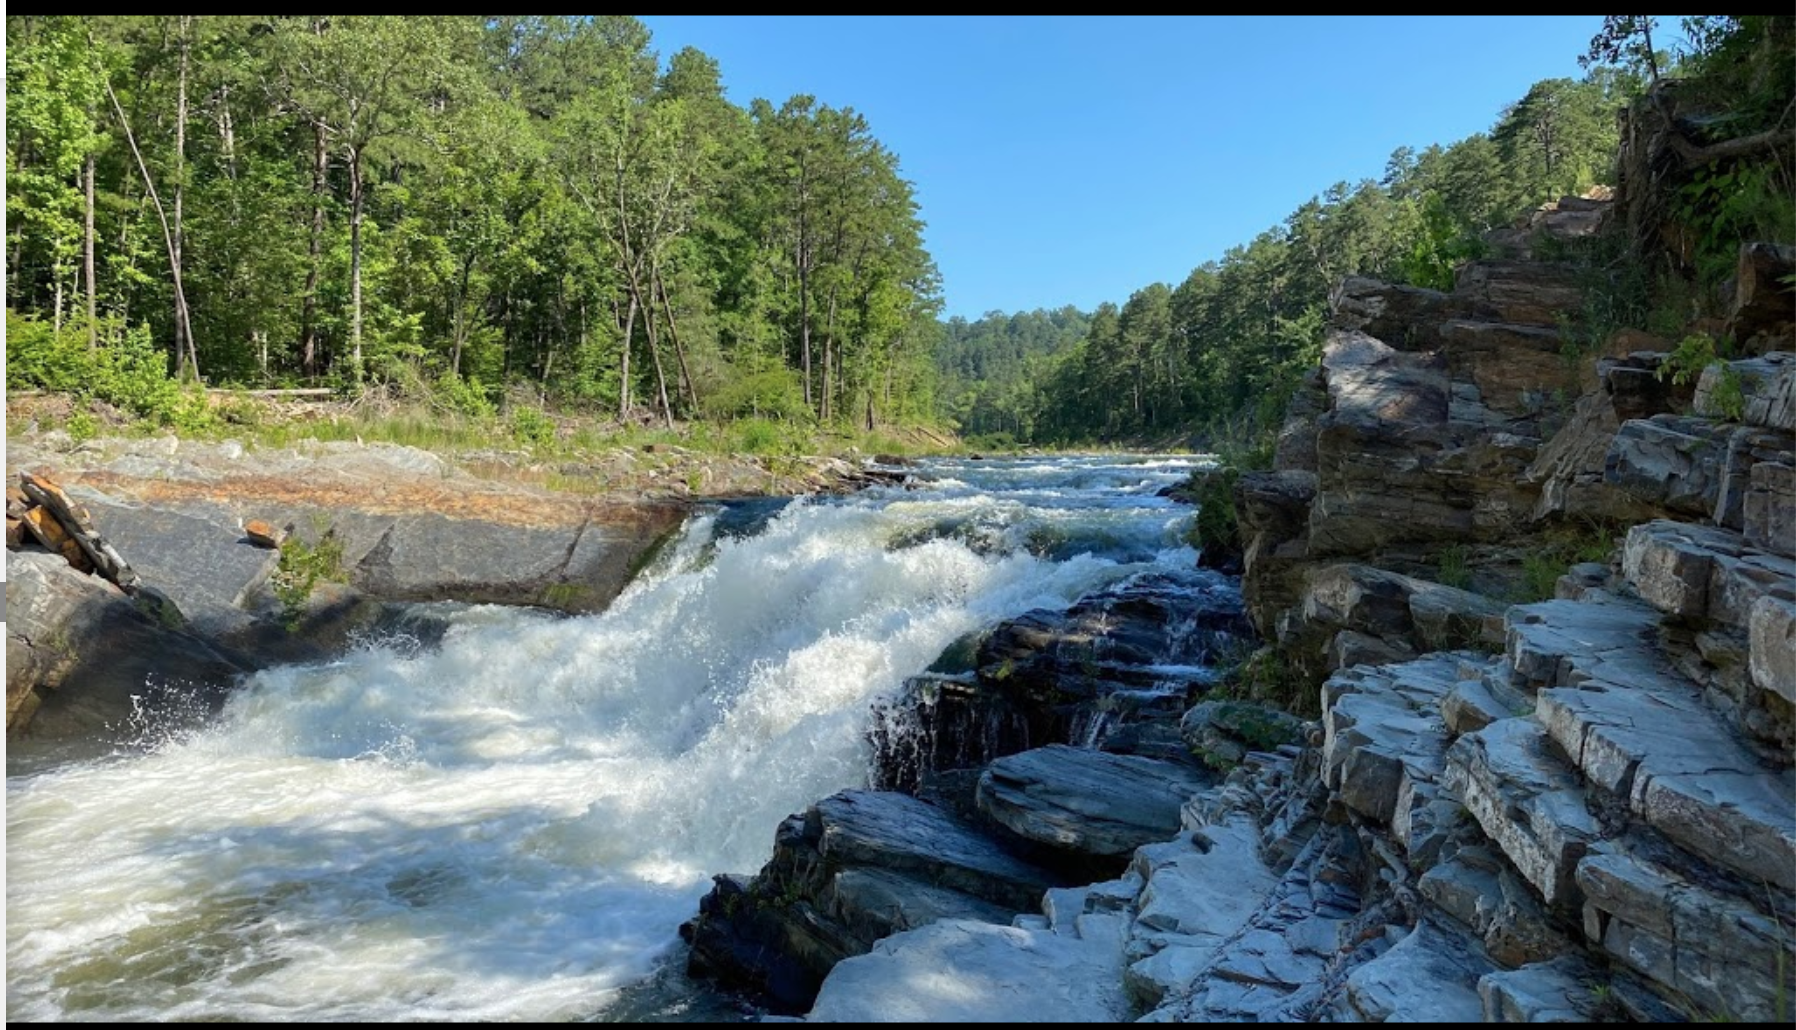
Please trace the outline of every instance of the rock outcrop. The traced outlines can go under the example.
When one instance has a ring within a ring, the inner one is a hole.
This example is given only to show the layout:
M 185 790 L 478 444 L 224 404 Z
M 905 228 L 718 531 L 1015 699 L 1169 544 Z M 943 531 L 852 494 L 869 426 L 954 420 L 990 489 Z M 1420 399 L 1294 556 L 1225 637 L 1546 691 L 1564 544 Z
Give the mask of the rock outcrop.
M 1450 294 L 1349 279 L 1338 291 L 1321 371 L 1293 406 L 1272 471 L 1239 475 L 1234 490 L 1243 534 L 1245 611 L 1270 645 L 1268 664 L 1314 698 L 1319 726 L 1234 699 L 1202 698 L 1180 720 L 1184 748 L 1227 774 L 1219 784 L 1169 769 L 1135 789 L 1150 766 L 1060 746 L 1005 756 L 955 752 L 986 763 L 970 814 L 996 820 L 1024 842 L 1113 851 L 1164 827 L 1168 788 L 1185 795 L 1177 831 L 1134 847 L 1129 867 L 1109 881 L 1048 891 L 1002 927 L 958 917 L 893 933 L 823 978 L 814 1020 L 1057 1018 L 1096 1021 L 1527 1021 L 1787 1019 L 1796 972 L 1796 487 L 1789 352 L 1763 343 L 1787 313 L 1747 286 L 1735 323 L 1768 317 L 1753 356 L 1680 385 L 1650 337 L 1620 333 L 1590 371 L 1563 361 L 1554 325 L 1580 300 L 1570 268 L 1536 261 L 1543 239 L 1581 239 L 1606 219 L 1605 200 L 1570 198 L 1497 242 L 1497 258 L 1469 265 Z M 1054 650 L 1052 631 L 1027 619 L 994 635 L 981 668 L 938 681 L 966 693 L 1017 674 L 1037 704 L 1079 693 L 1080 670 Z M 1604 552 L 1570 561 L 1553 536 L 1580 522 L 1613 528 Z M 1565 562 L 1550 599 L 1513 597 L 1519 571 Z M 1119 790 L 1137 795 L 1127 804 L 1093 802 Z

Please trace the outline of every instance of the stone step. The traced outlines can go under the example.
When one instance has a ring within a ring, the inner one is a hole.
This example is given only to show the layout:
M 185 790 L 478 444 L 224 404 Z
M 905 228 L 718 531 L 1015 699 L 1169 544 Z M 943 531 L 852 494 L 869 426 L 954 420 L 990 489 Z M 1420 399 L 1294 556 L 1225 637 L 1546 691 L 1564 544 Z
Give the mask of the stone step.
M 1441 704 L 1442 715 L 1450 733 L 1456 736 L 1478 730 L 1500 719 L 1526 714 L 1532 707 L 1532 700 L 1497 675 L 1487 675 L 1476 678 L 1462 679 L 1453 686 L 1443 698 Z
M 1255 818 L 1237 811 L 1226 820 L 1191 832 L 1177 840 L 1138 848 L 1130 871 L 1142 885 L 1131 937 L 1130 964 L 1124 977 L 1131 996 L 1146 1008 L 1169 996 L 1182 996 L 1220 950 L 1261 909 L 1281 880 L 1266 865 L 1259 854 L 1260 829 Z
M 1491 1023 L 1596 1022 L 1602 1000 L 1598 987 L 1604 985 L 1605 975 L 1591 963 L 1580 957 L 1569 956 L 1486 974 L 1478 982 L 1478 992 L 1483 1008 L 1483 1021 Z
M 1122 859 L 1139 846 L 1167 839 L 1180 829 L 1180 806 L 1210 783 L 1210 778 L 1192 766 L 1137 756 L 1113 754 L 1056 744 L 997 759 L 980 777 L 976 795 L 979 811 L 1023 838 L 1060 849 L 1097 857 Z
M 1493 663 L 1490 657 L 1471 652 L 1441 652 L 1413 661 L 1387 666 L 1357 666 L 1335 673 L 1322 687 L 1324 738 L 1321 773 L 1324 784 L 1338 791 L 1344 804 L 1362 815 L 1389 826 L 1413 859 L 1422 860 L 1451 817 L 1451 804 L 1440 800 L 1437 786 L 1452 735 L 1442 715 L 1443 701 L 1462 681 L 1477 677 Z
M 885 938 L 868 953 L 839 962 L 824 982 L 807 1022 L 1119 1022 L 1132 1014 L 1122 987 L 1122 955 L 1118 944 L 1058 935 L 1050 932 L 961 920 L 946 920 Z
M 1788 889 L 1796 889 L 1796 774 L 1765 768 L 1702 701 L 1696 689 L 1671 675 L 1647 679 L 1638 673 L 1612 679 L 1605 672 L 1576 687 L 1550 688 L 1539 693 L 1536 717 L 1587 780 L 1626 802 L 1630 812 L 1692 853 L 1748 877 Z
M 1348 977 L 1345 997 L 1352 1009 L 1350 1015 L 1367 1022 L 1405 1022 L 1464 1023 L 1481 1021 L 1484 1009 L 1478 990 L 1479 979 L 1497 969 L 1478 943 L 1459 931 L 1424 918 L 1407 936 L 1381 956 L 1356 968 Z
M 1613 672 L 1657 670 L 1653 658 L 1661 616 L 1650 607 L 1593 591 L 1580 601 L 1555 600 L 1510 607 L 1505 617 L 1508 684 L 1531 693 L 1554 686 L 1575 685 L 1590 677 L 1599 666 Z
M 1531 716 L 1499 720 L 1454 742 L 1446 754 L 1443 785 L 1454 793 L 1486 834 L 1550 906 L 1574 906 L 1578 900 L 1573 874 L 1579 862 L 1600 835 L 1599 825 L 1587 809 L 1585 788 L 1576 772 L 1554 753 L 1542 727 Z
M 1796 887 L 1796 779 L 1790 772 L 1766 767 L 1704 699 L 1700 689 L 1666 663 L 1658 645 L 1659 612 L 1645 605 L 1619 601 L 1596 603 L 1556 601 L 1515 607 L 1510 613 L 1510 663 L 1517 678 L 1537 691 L 1535 717 L 1582 777 L 1626 804 L 1629 812 L 1693 852 L 1723 867 L 1786 888 Z M 1780 653 L 1778 631 L 1767 624 L 1761 654 L 1766 658 Z M 1657 540 L 1688 540 L 1684 531 L 1668 528 L 1661 534 L 1643 534 Z M 1783 603 L 1766 596 L 1765 604 Z
M 1508 968 L 1551 958 L 1566 952 L 1570 943 L 1556 927 L 1556 921 L 1494 847 L 1483 846 L 1460 847 L 1450 858 L 1426 870 L 1416 882 L 1422 896 L 1481 940 L 1489 956 Z
M 1661 519 L 1633 527 L 1627 535 L 1623 553 L 1623 572 L 1639 596 L 1665 614 L 1695 620 L 1705 619 L 1741 627 L 1748 625 L 1750 610 L 1760 597 L 1769 596 L 1796 603 L 1796 560 L 1748 544 L 1740 532 Z
M 1584 897 L 1584 927 L 1587 937 L 1614 960 L 1687 997 L 1699 1010 L 1685 1014 L 1688 1018 L 1788 1022 L 1788 999 L 1796 998 L 1796 939 L 1785 895 L 1785 912 L 1769 914 L 1764 910 L 1773 895 L 1753 899 L 1739 890 L 1684 877 L 1650 856 L 1651 844 L 1638 839 L 1602 843 L 1580 862 L 1575 876 Z
M 1779 598 L 1767 596 L 1756 601 L 1749 614 L 1748 630 L 1749 642 L 1749 667 L 1753 683 L 1761 689 L 1781 697 L 1789 704 L 1796 705 L 1796 604 Z

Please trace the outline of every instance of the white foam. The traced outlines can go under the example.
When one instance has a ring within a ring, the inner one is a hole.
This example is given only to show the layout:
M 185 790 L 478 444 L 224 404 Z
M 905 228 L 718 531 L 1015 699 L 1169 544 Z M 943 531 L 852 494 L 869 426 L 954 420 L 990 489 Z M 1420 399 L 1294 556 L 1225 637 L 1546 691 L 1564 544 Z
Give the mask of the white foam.
M 706 518 L 602 615 L 569 619 L 489 606 L 461 610 L 438 649 L 372 645 L 329 664 L 267 670 L 236 695 L 213 726 L 160 740 L 148 752 L 8 779 L 8 1019 L 554 1020 L 588 1017 L 665 955 L 715 872 L 754 872 L 769 854 L 776 823 L 820 796 L 865 781 L 868 710 L 963 634 L 1034 607 L 1063 607 L 1082 593 L 1143 569 L 1086 555 L 1051 564 L 1021 552 L 985 557 L 948 538 L 888 551 L 894 535 L 969 509 L 1015 521 L 1045 515 L 994 497 L 935 500 L 927 490 L 842 503 L 793 503 L 754 538 L 711 541 Z M 1147 538 L 1171 533 L 1165 509 L 1112 513 Z

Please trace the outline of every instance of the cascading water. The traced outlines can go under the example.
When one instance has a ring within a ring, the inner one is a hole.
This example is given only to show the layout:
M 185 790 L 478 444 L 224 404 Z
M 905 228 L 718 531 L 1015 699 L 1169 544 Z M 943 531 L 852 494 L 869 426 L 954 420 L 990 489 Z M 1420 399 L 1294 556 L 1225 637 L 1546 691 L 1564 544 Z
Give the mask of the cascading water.
M 962 635 L 1033 608 L 1064 608 L 1083 593 L 1153 569 L 1189 568 L 1195 556 L 1181 541 L 1190 511 L 1155 495 L 1195 465 L 1194 459 L 1090 458 L 930 462 L 914 489 L 873 489 L 846 499 L 792 502 L 752 535 L 718 534 L 715 515 L 693 518 L 676 545 L 602 615 L 566 619 L 497 606 L 453 609 L 441 643 L 427 648 L 399 638 L 369 643 L 332 664 L 280 667 L 256 675 L 205 725 L 146 730 L 105 758 L 16 772 L 7 779 L 7 1012 L 9 1020 L 549 1020 L 609 1018 L 620 991 L 649 977 L 678 946 L 677 931 L 717 872 L 756 870 L 768 856 L 776 823 L 819 797 L 867 781 L 869 712 Z

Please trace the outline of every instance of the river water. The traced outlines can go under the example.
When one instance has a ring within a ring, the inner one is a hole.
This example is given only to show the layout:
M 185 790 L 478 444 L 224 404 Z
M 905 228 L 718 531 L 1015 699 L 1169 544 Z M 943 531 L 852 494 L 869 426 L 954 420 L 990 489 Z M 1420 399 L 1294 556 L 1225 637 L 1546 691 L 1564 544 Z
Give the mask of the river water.
M 1191 510 L 1155 496 L 1198 463 L 1187 456 L 929 461 L 909 489 L 881 488 L 833 499 L 700 514 L 604 614 L 573 618 L 492 606 L 434 608 L 449 630 L 426 644 L 400 633 L 365 642 L 339 661 L 263 671 L 204 722 L 149 713 L 123 727 L 109 756 L 8 773 L 6 797 L 6 949 L 8 1021 L 87 1020 L 588 1020 L 705 1017 L 704 992 L 679 986 L 677 925 L 692 915 L 714 872 L 753 872 L 769 857 L 778 820 L 833 791 L 866 783 L 870 712 L 963 635 L 1034 608 L 1065 608 L 1081 594 L 1145 572 L 1191 568 L 1196 555 L 1182 543 Z

